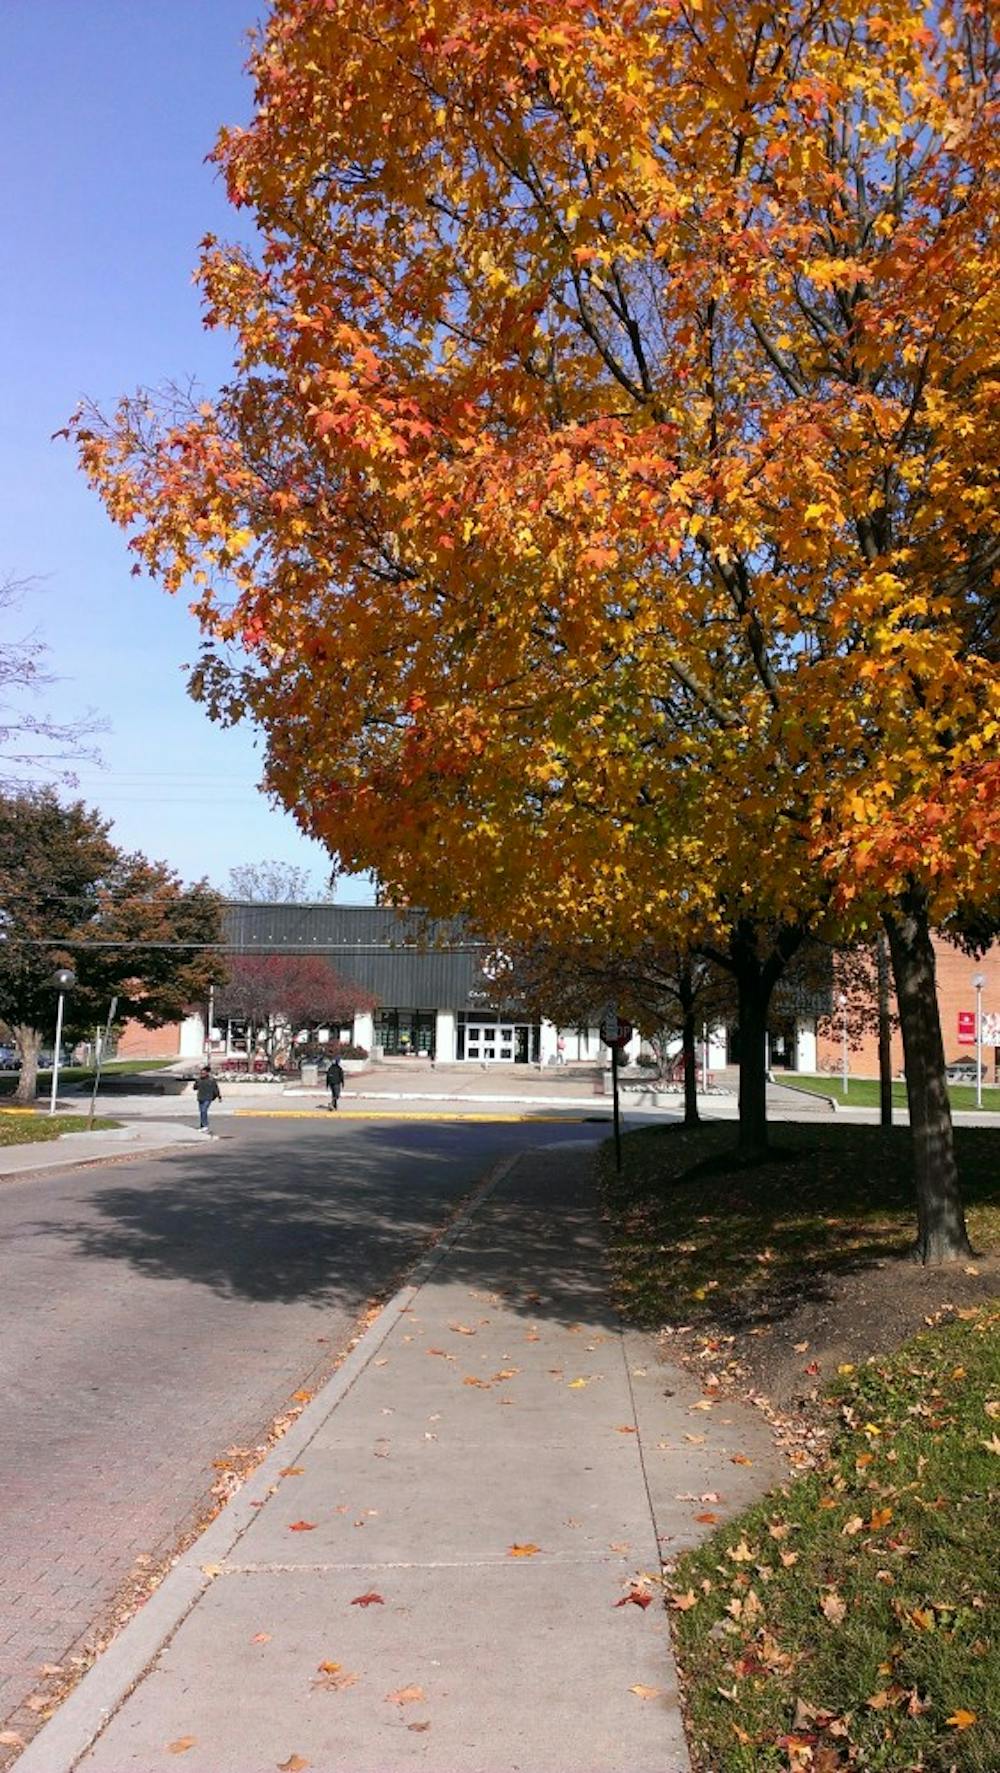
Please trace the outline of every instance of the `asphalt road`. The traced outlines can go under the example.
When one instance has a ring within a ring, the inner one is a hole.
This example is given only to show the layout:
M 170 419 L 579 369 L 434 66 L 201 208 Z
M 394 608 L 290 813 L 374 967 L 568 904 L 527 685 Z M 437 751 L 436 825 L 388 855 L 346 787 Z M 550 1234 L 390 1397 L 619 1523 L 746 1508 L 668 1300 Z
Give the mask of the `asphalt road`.
M 230 1120 L 210 1146 L 154 1158 L 44 1174 L 0 1185 L 0 1723 L 10 1721 L 35 1687 L 42 1664 L 59 1664 L 97 1628 L 130 1574 L 165 1555 L 205 1507 L 218 1472 L 211 1463 L 232 1446 L 253 1448 L 299 1389 L 312 1390 L 328 1375 L 370 1300 L 389 1291 L 465 1194 L 508 1152 L 527 1145 L 607 1135 L 607 1127 L 566 1125 Z

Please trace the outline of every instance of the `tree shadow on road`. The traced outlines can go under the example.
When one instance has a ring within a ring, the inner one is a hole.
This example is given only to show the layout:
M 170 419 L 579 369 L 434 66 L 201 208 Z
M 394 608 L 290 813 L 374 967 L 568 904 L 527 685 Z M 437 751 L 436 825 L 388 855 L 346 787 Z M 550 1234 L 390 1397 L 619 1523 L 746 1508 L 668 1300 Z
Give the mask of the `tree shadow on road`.
M 509 1179 L 479 1210 L 449 1254 L 449 1277 L 500 1296 L 515 1310 L 568 1322 L 610 1323 L 603 1237 L 593 1206 L 589 1149 L 601 1139 L 600 1127 L 480 1126 L 473 1146 L 468 1127 L 431 1124 L 351 1127 L 350 1143 L 314 1122 L 295 1138 L 226 1138 L 208 1150 L 187 1149 L 144 1167 L 142 1182 L 108 1170 L 78 1195 L 79 1216 L 39 1222 L 35 1230 L 72 1239 L 76 1252 L 103 1262 L 124 1263 L 147 1278 L 188 1282 L 240 1300 L 313 1304 L 355 1313 L 399 1284 L 481 1179 L 508 1155 L 525 1152 Z

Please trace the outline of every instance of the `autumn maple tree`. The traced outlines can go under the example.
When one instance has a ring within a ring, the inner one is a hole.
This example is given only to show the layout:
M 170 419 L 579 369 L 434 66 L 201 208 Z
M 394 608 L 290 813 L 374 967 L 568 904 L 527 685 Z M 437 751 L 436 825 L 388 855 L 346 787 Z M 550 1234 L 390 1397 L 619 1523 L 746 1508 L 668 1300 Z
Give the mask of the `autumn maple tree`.
M 922 1253 L 936 1260 L 967 1249 L 953 1159 L 929 928 L 995 886 L 1000 833 L 996 481 L 996 36 L 983 0 L 944 0 L 926 13 L 904 0 L 622 0 L 611 8 L 586 0 L 277 0 L 252 52 L 257 108 L 248 128 L 223 130 L 215 152 L 233 203 L 252 214 L 258 248 L 204 241 L 200 271 L 208 324 L 234 332 L 235 376 L 214 400 L 140 396 L 73 422 L 84 466 L 148 572 L 174 591 L 188 584 L 208 643 L 193 688 L 223 720 L 251 714 L 266 732 L 268 784 L 349 870 L 373 870 L 393 893 L 528 940 L 573 924 L 613 941 L 712 942 L 733 968 L 751 1029 L 740 1088 L 746 1151 L 765 1141 L 762 1035 L 769 990 L 810 929 L 853 937 L 887 919 L 907 1050 Z

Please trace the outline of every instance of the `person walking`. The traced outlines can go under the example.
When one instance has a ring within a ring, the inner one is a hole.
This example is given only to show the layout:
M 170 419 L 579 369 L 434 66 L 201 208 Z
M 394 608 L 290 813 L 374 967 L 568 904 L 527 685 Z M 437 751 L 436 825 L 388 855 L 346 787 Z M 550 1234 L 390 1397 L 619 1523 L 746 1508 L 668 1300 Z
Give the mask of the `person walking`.
M 209 1132 L 208 1120 L 209 1110 L 213 1102 L 221 1099 L 221 1093 L 218 1084 L 209 1066 L 205 1065 L 196 1081 L 196 1094 L 198 1106 L 200 1128 L 207 1133 Z
M 326 1072 L 326 1082 L 331 1094 L 330 1111 L 337 1111 L 340 1095 L 343 1091 L 345 1080 L 345 1074 L 338 1058 L 334 1056 Z

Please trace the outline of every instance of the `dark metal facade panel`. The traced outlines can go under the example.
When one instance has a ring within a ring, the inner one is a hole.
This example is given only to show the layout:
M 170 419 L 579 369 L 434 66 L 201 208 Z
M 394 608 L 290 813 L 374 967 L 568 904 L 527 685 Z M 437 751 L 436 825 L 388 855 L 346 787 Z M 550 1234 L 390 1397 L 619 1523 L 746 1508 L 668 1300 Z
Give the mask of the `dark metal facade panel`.
M 397 912 L 389 908 L 340 906 L 333 904 L 267 904 L 230 901 L 224 908 L 225 937 L 232 950 L 244 954 L 277 953 L 324 956 L 340 974 L 373 994 L 381 1007 L 414 1009 L 465 1008 L 481 1003 L 486 982 L 481 971 L 488 945 L 471 937 L 459 922 L 432 921 L 418 911 Z

